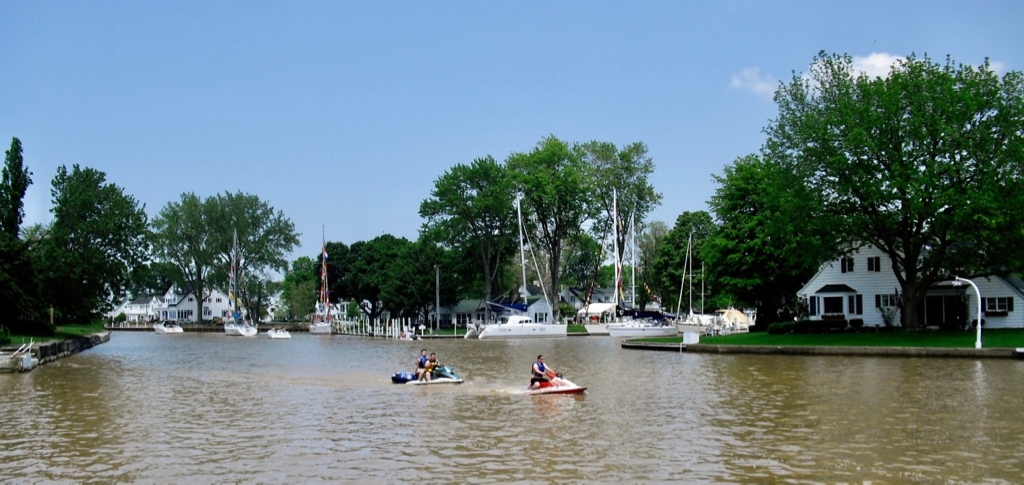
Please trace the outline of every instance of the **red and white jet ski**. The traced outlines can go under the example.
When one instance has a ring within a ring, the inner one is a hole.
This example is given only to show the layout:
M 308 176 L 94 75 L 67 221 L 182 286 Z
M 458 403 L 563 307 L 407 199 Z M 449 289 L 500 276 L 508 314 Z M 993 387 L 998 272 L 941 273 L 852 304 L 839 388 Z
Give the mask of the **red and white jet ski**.
M 559 374 L 553 376 L 549 374 L 549 381 L 541 382 L 538 388 L 534 389 L 528 387 L 524 394 L 529 395 L 556 394 L 577 394 L 584 393 L 587 388 L 578 385 L 566 379 Z

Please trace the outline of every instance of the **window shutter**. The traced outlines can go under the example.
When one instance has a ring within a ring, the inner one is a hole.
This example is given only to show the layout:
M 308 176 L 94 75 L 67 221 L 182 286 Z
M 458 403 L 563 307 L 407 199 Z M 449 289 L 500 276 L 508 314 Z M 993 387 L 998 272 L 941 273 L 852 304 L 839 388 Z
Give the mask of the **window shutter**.
M 810 297 L 809 298 L 809 315 L 814 316 L 818 315 L 817 314 L 817 298 L 816 296 L 812 296 Z
M 863 295 L 857 293 L 856 298 L 856 314 L 858 315 L 862 315 L 863 313 Z
M 880 308 L 881 306 L 881 295 L 879 294 L 875 294 L 875 308 Z
M 1014 302 L 1014 297 L 1009 297 L 1007 303 L 1007 311 L 1012 311 L 1014 310 L 1013 306 Z

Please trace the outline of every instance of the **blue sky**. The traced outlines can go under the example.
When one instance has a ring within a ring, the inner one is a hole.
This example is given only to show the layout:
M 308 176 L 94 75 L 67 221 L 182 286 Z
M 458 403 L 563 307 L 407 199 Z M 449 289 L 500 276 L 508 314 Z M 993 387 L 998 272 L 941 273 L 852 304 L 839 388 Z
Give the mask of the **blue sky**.
M 0 143 L 5 151 L 15 136 L 21 139 L 34 182 L 26 198 L 26 224 L 50 221 L 50 183 L 59 165 L 96 168 L 144 204 L 150 217 L 186 191 L 205 196 L 226 191 L 254 193 L 289 217 L 301 234 L 301 245 L 292 257 L 318 254 L 323 226 L 327 240 L 351 243 L 387 233 L 415 240 L 420 224 L 418 204 L 428 197 L 434 181 L 450 167 L 489 154 L 502 161 L 510 152 L 527 151 L 549 133 L 568 141 L 646 142 L 657 166 L 652 182 L 665 199 L 649 218 L 672 224 L 681 212 L 704 210 L 716 186 L 711 178 L 738 157 L 757 151 L 764 139 L 762 129 L 777 113 L 770 95 L 779 82 L 806 70 L 818 50 L 849 54 L 865 65 L 884 66 L 894 57 L 913 53 L 975 65 L 989 57 L 998 71 L 1024 70 L 1024 2 L 1012 1 L 724 1 L 537 2 L 163 1 L 0 1 Z

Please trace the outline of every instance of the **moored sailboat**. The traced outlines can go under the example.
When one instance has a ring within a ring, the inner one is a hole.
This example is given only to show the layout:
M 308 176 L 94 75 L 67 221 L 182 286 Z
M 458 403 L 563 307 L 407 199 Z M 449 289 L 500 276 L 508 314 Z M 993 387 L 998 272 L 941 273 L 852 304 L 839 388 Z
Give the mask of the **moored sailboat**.
M 225 322 L 224 326 L 226 335 L 235 336 L 251 337 L 256 335 L 258 331 L 257 327 L 249 322 L 245 321 L 242 317 L 241 308 L 241 303 L 237 293 L 237 262 L 238 258 L 237 247 L 237 231 L 234 236 L 229 277 L 228 302 L 230 315 L 230 319 Z
M 332 327 L 331 308 L 328 285 L 328 275 L 327 266 L 328 254 L 325 241 L 323 242 L 322 249 L 322 259 L 320 277 L 320 290 L 315 312 L 309 325 L 309 334 L 328 335 L 332 334 Z

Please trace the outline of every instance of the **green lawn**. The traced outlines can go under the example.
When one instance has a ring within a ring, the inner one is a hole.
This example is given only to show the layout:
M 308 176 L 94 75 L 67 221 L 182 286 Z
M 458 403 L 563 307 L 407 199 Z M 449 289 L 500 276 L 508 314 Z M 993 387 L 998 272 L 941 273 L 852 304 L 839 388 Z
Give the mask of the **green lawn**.
M 701 337 L 700 344 L 721 345 L 795 346 L 844 347 L 912 347 L 935 348 L 975 348 L 976 333 L 972 331 L 908 330 L 892 330 L 875 332 L 815 334 L 795 334 L 771 335 L 766 332 L 758 332 L 712 337 Z M 983 348 L 1013 348 L 1024 347 L 1024 329 L 1008 329 L 982 330 Z M 672 343 L 681 343 L 682 336 L 666 338 L 637 339 L 633 341 Z
M 31 340 L 35 342 L 42 342 L 56 340 L 64 340 L 75 337 L 98 333 L 104 331 L 104 327 L 102 322 L 97 322 L 93 324 L 57 326 L 53 336 L 43 336 L 11 334 L 11 344 L 16 345 L 27 343 Z

